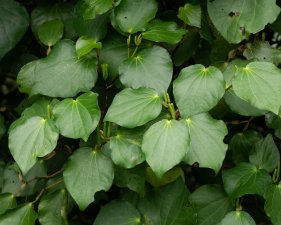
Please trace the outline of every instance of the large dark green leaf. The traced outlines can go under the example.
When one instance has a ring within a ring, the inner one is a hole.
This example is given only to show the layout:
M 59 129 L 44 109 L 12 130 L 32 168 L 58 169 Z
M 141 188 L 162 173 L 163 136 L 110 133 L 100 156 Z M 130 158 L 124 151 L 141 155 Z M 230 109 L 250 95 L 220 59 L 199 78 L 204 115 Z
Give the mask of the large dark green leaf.
M 229 212 L 218 225 L 238 225 L 236 224 L 243 225 L 256 225 L 255 221 L 254 220 L 247 212 L 243 211 L 232 211 L 234 212 Z
M 263 197 L 267 189 L 271 182 L 271 177 L 265 170 L 259 169 L 255 166 L 251 164 L 247 163 L 241 163 L 236 166 L 228 170 L 223 171 L 222 176 L 225 189 L 229 196 L 233 198 L 240 197 L 246 194 L 257 194 Z
M 231 202 L 224 191 L 220 186 L 216 185 L 204 185 L 197 189 L 189 196 L 189 200 L 195 209 L 197 213 L 197 225 L 207 225 L 216 224 L 221 221 L 226 214 L 232 210 L 232 206 Z
M 277 17 L 280 12 L 280 8 L 276 5 L 275 0 L 231 0 L 227 1 L 221 0 L 216 0 L 214 1 L 208 1 L 208 12 L 211 19 L 217 29 L 228 42 L 233 43 L 238 43 L 247 37 L 247 32 L 252 33 L 256 33 L 263 29 L 267 24 L 275 21 Z
M 17 43 L 19 42 L 26 31 L 29 25 L 29 17 L 27 12 L 25 8 L 21 6 L 18 2 L 11 0 L 1 0 L 0 3 L 0 34 L 1 32 L 0 41 L 0 60 L 1 60 L 3 56 L 13 48 L 14 48 Z
M 158 46 L 153 46 L 153 47 L 141 50 L 138 54 L 124 61 L 119 67 L 120 79 L 123 85 L 134 88 L 145 87 L 149 87 L 154 89 L 160 94 L 167 90 L 171 81 L 172 77 L 173 68 L 171 59 L 169 54 L 166 49 L 162 48 Z
M 10 193 L 4 193 L 0 195 L 0 215 L 1 215 L 7 211 L 8 210 L 16 207 L 17 205 L 16 199 L 14 195 Z
M 93 225 L 141 225 L 141 216 L 137 209 L 130 203 L 125 201 L 113 201 L 108 204 L 102 208 L 95 221 Z
M 143 87 L 136 89 L 127 88 L 117 94 L 113 100 L 113 101 L 109 108 L 104 120 L 113 122 L 121 126 L 129 128 L 134 128 L 134 127 L 143 125 L 149 121 L 156 118 L 160 114 L 162 107 L 162 99 L 154 89 L 148 88 Z
M 155 0 L 122 0 L 120 4 L 114 9 L 114 12 L 115 20 L 120 29 L 124 32 L 131 33 L 129 34 L 135 33 L 139 31 L 144 31 L 145 28 L 148 22 L 154 18 L 157 11 L 157 4 Z
M 266 201 L 264 206 L 266 214 L 267 214 L 273 224 L 277 224 L 275 225 L 281 224 L 281 216 L 280 218 L 281 212 L 281 182 L 277 185 L 271 185 L 268 189 L 265 196 Z
M 225 157 L 225 154 L 227 149 L 227 145 L 223 143 L 223 139 L 227 133 L 227 129 L 225 124 L 221 121 L 216 120 L 212 118 L 209 114 L 203 113 L 185 119 L 185 123 L 188 128 L 189 132 L 190 140 L 190 149 L 185 156 L 183 161 L 191 165 L 196 162 L 199 163 L 199 166 L 202 167 L 212 168 L 217 173 L 220 169 L 223 161 Z
M 144 32 L 142 32 L 142 37 L 145 39 L 156 42 L 166 42 L 171 44 L 175 44 L 179 42 L 182 38 L 182 37 L 186 32 L 186 30 L 179 28 L 177 24 L 174 22 L 170 22 L 162 21 L 157 19 L 155 20 L 154 20 L 149 24 Z
M 58 43 L 53 49 L 48 57 L 34 61 L 25 65 L 18 74 L 18 82 L 21 86 L 21 91 L 28 93 L 31 95 L 40 94 L 55 97 L 72 97 L 82 91 L 88 91 L 94 86 L 97 79 L 96 63 L 93 58 L 82 59 L 78 59 L 76 55 L 75 44 L 69 40 L 65 40 Z
M 9 133 L 9 148 L 15 160 L 19 166 L 24 175 L 26 174 L 31 167 L 38 161 L 38 157 L 42 157 L 50 153 L 56 146 L 59 134 L 57 129 L 54 124 L 52 120 L 43 118 L 38 116 L 34 116 L 26 120 L 12 129 Z
M 275 133 L 274 131 L 275 136 L 276 136 L 280 138 L 281 138 L 281 117 L 273 113 L 268 113 L 265 115 L 265 119 L 266 125 L 270 128 L 271 128 L 275 129 Z
M 233 88 L 236 95 L 242 99 L 248 102 L 252 105 L 260 109 L 271 111 L 278 115 L 281 102 L 281 89 L 279 84 L 281 83 L 281 74 L 280 69 L 275 66 L 274 64 L 266 62 L 251 62 L 246 67 L 237 69 L 235 77 L 233 81 Z
M 164 119 L 154 124 L 148 129 L 144 135 L 142 145 L 142 149 L 145 155 L 146 160 L 156 175 L 159 179 L 164 173 L 176 165 L 182 160 L 186 153 L 188 149 L 189 143 L 189 139 L 187 127 L 182 123 L 176 120 L 168 120 Z
M 93 19 L 98 15 L 104 14 L 105 13 L 114 7 L 114 0 L 82 0 L 81 3 L 81 4 L 85 4 L 84 6 L 84 10 L 85 10 L 83 14 L 84 19 Z
M 176 103 L 182 116 L 185 117 L 195 115 L 202 112 L 206 112 L 213 108 L 218 102 L 222 98 L 225 91 L 225 82 L 222 73 L 217 68 L 213 66 L 206 68 L 202 65 L 194 65 L 184 68 L 180 73 L 178 78 L 174 82 L 173 89 Z
M 84 147 L 77 150 L 75 152 L 68 160 L 63 174 L 66 187 L 69 192 L 78 205 L 81 210 L 85 210 L 90 203 L 94 201 L 94 196 L 96 192 L 103 190 L 107 191 L 111 186 L 113 182 L 114 174 L 113 164 L 112 164 L 111 160 L 104 155 L 99 151 L 94 150 L 88 147 Z
M 68 224 L 66 220 L 66 209 L 67 197 L 67 193 L 65 189 L 61 189 L 54 192 L 52 192 L 44 196 L 41 200 L 38 207 L 39 220 L 41 225 L 66 225 Z
M 250 163 L 256 165 L 259 169 L 263 169 L 269 172 L 269 173 L 273 171 L 277 166 L 278 163 L 280 159 L 280 154 L 278 149 L 270 133 L 263 140 L 261 140 L 255 144 L 253 149 L 252 150 L 250 155 L 249 158 Z
M 35 211 L 34 210 L 33 205 L 32 203 L 28 203 L 13 209 L 0 216 L 0 225 L 35 225 L 35 220 L 37 219 L 37 215 Z
M 100 117 L 100 110 L 98 104 L 97 98 L 97 94 L 92 92 L 88 92 L 81 95 L 75 99 L 65 99 L 59 103 L 54 106 L 53 112 L 56 126 L 57 126 L 61 134 L 66 137 L 73 138 L 81 138 L 86 142 L 89 136 L 95 129 L 99 121 Z

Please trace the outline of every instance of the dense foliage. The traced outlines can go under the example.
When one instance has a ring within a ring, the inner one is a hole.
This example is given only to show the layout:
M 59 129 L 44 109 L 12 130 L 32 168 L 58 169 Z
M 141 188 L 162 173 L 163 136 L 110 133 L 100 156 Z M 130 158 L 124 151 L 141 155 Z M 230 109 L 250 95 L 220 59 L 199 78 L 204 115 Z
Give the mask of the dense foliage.
M 280 9 L 275 0 L 77 0 L 70 1 L 10 0 L 0 0 L 0 178 L 0 225 L 89 225 L 243 225 L 268 224 L 281 225 L 280 151 L 281 143 L 281 71 L 278 66 L 281 62 L 281 18 Z

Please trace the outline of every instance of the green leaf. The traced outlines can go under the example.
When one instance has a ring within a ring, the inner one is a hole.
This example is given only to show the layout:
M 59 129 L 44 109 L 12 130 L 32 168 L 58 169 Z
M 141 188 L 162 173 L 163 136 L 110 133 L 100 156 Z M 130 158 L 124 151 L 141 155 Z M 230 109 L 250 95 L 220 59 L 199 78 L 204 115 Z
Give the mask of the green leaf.
M 49 47 L 54 45 L 62 38 L 63 34 L 63 30 L 64 26 L 63 22 L 59 19 L 54 20 L 48 21 L 42 24 L 38 27 L 38 36 L 40 40 L 44 45 L 49 46 Z
M 258 141 L 262 140 L 262 135 L 256 131 L 250 130 L 243 131 L 245 132 L 235 134 L 232 138 L 230 142 L 229 146 L 232 151 L 232 157 L 235 164 L 237 164 L 241 162 L 248 162 L 249 160 L 249 158 L 250 152 L 253 147 Z
M 273 113 L 267 113 L 265 116 L 265 120 L 267 127 L 275 129 L 275 133 L 274 131 L 275 136 L 276 136 L 281 139 L 281 117 Z
M 149 87 L 154 89 L 160 94 L 167 90 L 169 86 L 172 79 L 173 68 L 171 59 L 169 54 L 166 49 L 158 46 L 155 46 L 139 51 L 137 55 L 126 60 L 121 64 L 119 68 L 120 80 L 122 84 L 128 87 L 136 88 L 143 87 Z
M 225 82 L 222 73 L 215 67 L 211 66 L 206 68 L 202 65 L 197 64 L 184 68 L 180 73 L 178 77 L 174 82 L 173 86 L 173 90 L 175 98 L 176 103 L 182 116 L 185 117 L 195 115 L 204 112 L 206 112 L 213 108 L 223 96 L 225 89 Z
M 122 0 L 120 4 L 114 9 L 114 12 L 115 20 L 120 29 L 124 32 L 131 33 L 129 34 L 135 33 L 139 31 L 144 31 L 146 26 L 147 26 L 148 22 L 154 18 L 157 11 L 157 4 L 155 0 Z
M 25 33 L 29 25 L 29 17 L 27 12 L 25 8 L 21 6 L 18 2 L 11 0 L 1 0 L 0 3 L 0 31 L 1 35 L 0 40 L 0 60 L 2 59 L 4 55 L 16 46 L 16 45 L 21 39 Z
M 240 115 L 247 116 L 260 116 L 266 114 L 267 111 L 259 109 L 251 105 L 247 102 L 237 96 L 232 89 L 227 90 L 224 95 L 224 99 L 227 104 L 232 111 Z
M 222 142 L 227 133 L 227 128 L 223 121 L 214 120 L 209 114 L 203 113 L 185 119 L 185 123 L 188 128 L 189 132 L 190 140 L 190 145 L 189 150 L 185 156 L 183 161 L 191 165 L 197 162 L 200 167 L 204 167 L 211 168 L 217 173 L 220 169 L 222 165 L 225 155 L 227 149 L 227 145 Z
M 31 167 L 38 161 L 38 157 L 42 157 L 48 154 L 53 151 L 56 146 L 59 135 L 57 129 L 53 123 L 53 121 L 49 119 L 45 119 L 39 116 L 35 116 L 28 119 L 24 122 L 13 129 L 9 132 L 9 148 L 12 155 L 19 166 L 24 175 L 26 174 Z
M 0 215 L 4 214 L 7 210 L 11 209 L 16 207 L 17 205 L 16 199 L 14 195 L 10 193 L 4 193 L 0 195 Z
M 69 157 L 63 174 L 66 187 L 69 192 L 78 205 L 81 210 L 85 210 L 90 203 L 94 201 L 94 196 L 96 192 L 103 190 L 107 191 L 111 186 L 113 182 L 114 174 L 114 170 L 113 165 L 110 159 L 103 155 L 102 152 L 93 150 L 94 149 L 87 147 L 77 149 L 71 157 Z
M 55 225 L 53 224 L 60 225 L 66 225 L 68 224 L 66 220 L 66 209 L 67 197 L 67 193 L 65 189 L 61 189 L 54 192 L 49 193 L 42 198 L 40 202 L 38 207 L 38 211 L 39 221 L 41 225 Z
M 137 209 L 130 203 L 126 201 L 112 201 L 101 209 L 93 225 L 141 225 L 141 216 Z
M 281 83 L 281 73 L 279 69 L 274 64 L 266 62 L 251 62 L 246 67 L 237 69 L 236 75 L 233 81 L 233 88 L 236 95 L 242 99 L 246 101 L 257 108 L 274 112 L 276 114 L 278 114 L 281 103 L 281 89 L 279 84 Z
M 167 22 L 156 19 L 149 23 L 149 24 L 144 32 L 142 32 L 142 37 L 145 39 L 156 42 L 165 42 L 171 44 L 177 44 L 182 38 L 182 37 L 186 32 L 186 30 L 179 28 L 177 24 L 174 22 Z
M 76 43 L 76 52 L 78 56 L 78 58 L 80 58 L 85 55 L 86 55 L 94 49 L 98 48 L 99 50 L 102 46 L 102 43 L 100 42 L 96 42 L 96 40 L 90 37 L 86 36 L 83 36 L 79 38 Z
M 160 114 L 162 107 L 162 98 L 152 89 L 143 87 L 136 89 L 127 88 L 118 93 L 114 98 L 112 103 L 109 108 L 104 120 L 113 122 L 121 126 L 129 128 L 134 128 L 134 127 L 143 125 L 155 118 Z
M 228 1 L 220 0 L 213 1 L 208 1 L 208 12 L 211 19 L 216 28 L 227 41 L 231 43 L 238 43 L 247 37 L 245 32 L 256 33 L 262 30 L 267 24 L 275 21 L 277 17 L 280 12 L 280 8 L 276 5 L 275 0 L 262 0 L 258 1 L 254 0 L 232 0 Z M 265 14 L 264 9 L 268 9 Z
M 155 189 L 147 193 L 146 197 L 139 200 L 138 207 L 142 214 L 144 218 L 145 224 L 152 225 L 156 224 L 167 225 L 192 225 L 196 224 L 196 213 L 193 208 L 189 206 L 187 198 L 188 196 L 188 191 L 184 183 L 180 178 L 178 180 L 165 186 Z
M 185 7 L 179 7 L 178 18 L 185 22 L 188 25 L 200 28 L 201 26 L 201 9 L 200 5 L 196 5 L 188 4 L 188 3 L 183 6 Z
M 157 177 L 161 178 L 162 175 L 170 169 L 179 163 L 185 155 L 187 151 L 189 143 L 188 131 L 186 126 L 182 123 L 178 121 L 174 120 L 168 120 L 164 119 L 154 124 L 148 129 L 144 135 L 142 145 L 142 149 L 145 155 L 146 160 L 156 175 Z
M 33 204 L 32 203 L 28 203 L 13 209 L 0 216 L 0 225 L 24 225 L 35 225 L 35 220 L 37 219 L 37 215 L 33 208 Z
M 73 138 L 81 138 L 85 141 L 87 141 L 88 137 L 96 128 L 100 118 L 100 110 L 98 105 L 97 94 L 92 92 L 88 92 L 81 95 L 75 99 L 68 98 L 55 105 L 53 112 L 56 126 L 57 126 L 61 134 L 66 137 Z
M 223 183 L 224 183 L 224 187 L 228 195 L 234 198 L 240 197 L 246 194 L 257 194 L 261 196 L 264 196 L 266 190 L 271 182 L 271 177 L 264 169 L 259 169 L 255 166 L 251 164 L 247 163 L 241 163 L 236 166 L 228 170 L 224 170 L 222 173 Z
M 271 172 L 276 168 L 278 163 L 280 159 L 280 154 L 278 149 L 270 133 L 263 140 L 261 140 L 254 145 L 254 147 L 251 152 L 249 159 L 250 163 L 257 166 L 259 169 L 263 169 L 270 173 Z
M 232 206 L 231 202 L 228 197 L 220 186 L 216 185 L 203 185 L 197 189 L 189 196 L 189 200 L 191 204 L 195 209 L 197 213 L 197 225 L 205 225 L 216 224 L 221 221 L 226 214 L 232 210 Z
M 255 221 L 253 219 L 247 212 L 243 211 L 232 211 L 234 212 L 229 212 L 218 225 L 238 225 L 236 224 L 243 225 L 256 225 Z
M 115 165 L 117 165 L 124 168 L 131 168 L 141 163 L 145 160 L 144 155 L 141 149 L 141 144 L 143 135 L 143 131 L 142 130 L 130 129 L 121 129 L 121 130 L 117 132 L 117 134 L 110 139 L 111 158 Z
M 86 5 L 85 10 L 85 11 L 83 14 L 84 19 L 93 19 L 98 15 L 104 14 L 105 13 L 111 9 L 113 8 L 114 4 L 114 0 L 83 0 L 82 2 Z M 90 15 L 92 16 L 89 16 Z
M 27 93 L 30 95 L 40 94 L 52 97 L 72 97 L 83 91 L 88 91 L 94 86 L 97 79 L 96 63 L 94 59 L 90 58 L 84 59 L 78 59 L 76 55 L 75 44 L 69 40 L 64 40 L 55 45 L 48 57 L 34 61 L 25 65 L 18 74 L 18 82 L 21 86 L 20 90 Z M 74 79 L 77 82 L 73 82 Z
M 280 181 L 278 185 L 274 185 L 272 184 L 268 189 L 266 193 L 265 198 L 266 199 L 264 208 L 267 215 L 270 219 L 273 224 L 281 224 L 281 216 L 280 218 L 281 210 L 281 183 Z

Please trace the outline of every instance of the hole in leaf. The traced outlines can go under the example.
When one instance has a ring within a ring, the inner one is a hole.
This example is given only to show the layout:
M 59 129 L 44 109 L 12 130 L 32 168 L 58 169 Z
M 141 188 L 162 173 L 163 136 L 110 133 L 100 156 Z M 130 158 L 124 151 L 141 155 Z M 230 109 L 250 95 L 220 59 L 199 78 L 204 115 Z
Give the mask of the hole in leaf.
M 125 16 L 124 19 L 127 19 L 127 16 Z
M 242 35 L 245 35 L 245 27 L 240 27 L 240 31 Z
M 231 17 L 238 16 L 240 16 L 240 12 L 230 12 L 228 15 Z

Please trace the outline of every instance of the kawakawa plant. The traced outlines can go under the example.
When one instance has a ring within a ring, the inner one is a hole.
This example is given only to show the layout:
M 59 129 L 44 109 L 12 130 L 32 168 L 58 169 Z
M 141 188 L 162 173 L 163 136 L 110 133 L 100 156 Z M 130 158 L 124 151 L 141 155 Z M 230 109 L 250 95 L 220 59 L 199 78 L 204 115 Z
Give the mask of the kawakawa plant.
M 280 39 L 281 27 L 280 3 L 273 0 L 98 0 L 49 1 L 22 0 L 0 0 L 0 78 L 1 82 L 0 119 L 0 225 L 86 225 L 240 225 L 268 224 L 281 225 L 280 149 L 281 145 L 281 72 L 279 68 L 281 61 Z

